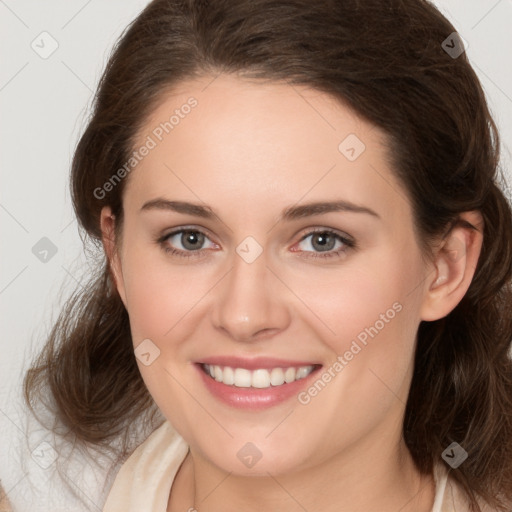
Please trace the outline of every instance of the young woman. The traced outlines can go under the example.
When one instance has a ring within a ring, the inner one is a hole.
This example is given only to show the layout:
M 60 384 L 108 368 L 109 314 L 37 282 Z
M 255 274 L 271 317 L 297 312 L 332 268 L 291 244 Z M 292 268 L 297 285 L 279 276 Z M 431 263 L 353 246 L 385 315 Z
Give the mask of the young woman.
M 71 173 L 74 207 L 81 226 L 101 250 L 104 262 L 89 286 L 70 301 L 25 382 L 26 399 L 36 409 L 48 392 L 64 439 L 108 451 L 114 456 L 115 479 L 100 507 L 105 511 L 346 511 L 417 512 L 510 510 L 512 498 L 512 211 L 500 188 L 498 135 L 480 85 L 453 26 L 427 1 L 154 0 L 129 27 L 116 47 L 100 83 L 93 114 L 76 150 Z

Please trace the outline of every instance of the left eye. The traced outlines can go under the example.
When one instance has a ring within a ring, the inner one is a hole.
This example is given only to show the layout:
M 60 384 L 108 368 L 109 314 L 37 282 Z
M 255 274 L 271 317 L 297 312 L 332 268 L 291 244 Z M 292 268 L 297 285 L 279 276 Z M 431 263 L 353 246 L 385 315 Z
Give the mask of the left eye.
M 355 244 L 352 240 L 333 231 L 327 230 L 317 230 L 308 234 L 302 238 L 299 244 L 305 244 L 307 248 L 313 248 L 313 252 L 317 254 L 310 254 L 306 256 L 315 258 L 342 257 L 346 253 L 349 248 L 353 248 Z M 301 250 L 307 252 L 311 252 L 303 247 Z M 336 241 L 340 244 L 336 248 Z M 310 241 L 305 243 L 307 239 L 311 239 Z
M 313 232 L 302 239 L 300 243 L 302 243 L 306 240 L 311 239 L 306 245 L 322 252 L 334 249 L 337 239 L 339 240 L 340 237 L 330 232 Z

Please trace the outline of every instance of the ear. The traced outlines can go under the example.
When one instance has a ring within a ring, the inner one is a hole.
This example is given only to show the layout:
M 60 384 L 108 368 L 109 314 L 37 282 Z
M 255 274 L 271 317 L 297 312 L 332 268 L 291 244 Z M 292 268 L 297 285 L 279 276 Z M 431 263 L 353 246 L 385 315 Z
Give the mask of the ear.
M 110 274 L 113 280 L 117 290 L 126 308 L 126 297 L 122 269 L 121 260 L 117 249 L 115 237 L 115 217 L 112 213 L 110 207 L 106 206 L 102 208 L 100 215 L 100 226 L 102 234 L 102 241 L 104 249 L 109 265 Z
M 454 309 L 464 296 L 470 285 L 474 275 L 483 242 L 484 221 L 479 211 L 475 211 L 461 213 L 460 220 L 443 239 L 441 246 L 437 249 L 434 264 L 434 270 L 426 280 L 425 294 L 421 308 L 420 315 L 422 320 L 430 321 L 437 320 L 446 316 Z M 467 223 L 477 228 L 473 230 Z

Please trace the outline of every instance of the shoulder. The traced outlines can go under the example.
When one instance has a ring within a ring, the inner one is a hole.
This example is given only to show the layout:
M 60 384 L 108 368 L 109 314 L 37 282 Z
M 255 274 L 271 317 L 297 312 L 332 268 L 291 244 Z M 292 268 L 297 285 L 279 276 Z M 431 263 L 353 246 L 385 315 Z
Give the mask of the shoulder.
M 127 512 L 152 509 L 157 510 L 165 510 L 164 506 L 167 502 L 172 483 L 180 465 L 188 453 L 188 445 L 180 435 L 176 432 L 168 421 L 164 421 L 144 442 L 140 444 L 122 465 L 109 492 L 105 505 L 104 512 L 123 510 Z M 151 495 L 148 499 L 147 489 L 151 489 Z
M 444 474 L 445 485 L 442 494 L 439 498 L 440 506 L 436 511 L 434 506 L 433 512 L 451 512 L 455 511 L 459 512 L 470 512 L 470 498 L 462 487 L 449 473 L 446 469 L 442 470 L 440 468 L 439 472 Z M 481 498 L 477 500 L 482 512 L 500 512 Z M 512 512 L 512 502 L 507 505 Z
M 176 462 L 179 457 L 186 455 L 188 450 L 188 446 L 181 436 L 174 429 L 170 423 L 166 420 L 148 436 L 148 438 L 137 447 L 121 467 L 120 472 L 127 473 L 135 472 L 138 473 L 144 472 L 148 466 L 154 469 L 156 460 L 162 461 L 162 466 L 165 467 L 171 462 Z

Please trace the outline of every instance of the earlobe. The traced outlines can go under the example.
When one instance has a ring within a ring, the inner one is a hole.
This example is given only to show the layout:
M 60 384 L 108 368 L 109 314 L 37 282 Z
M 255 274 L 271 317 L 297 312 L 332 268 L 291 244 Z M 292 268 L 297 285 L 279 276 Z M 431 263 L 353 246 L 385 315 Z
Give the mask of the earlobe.
M 112 213 L 110 207 L 107 206 L 102 208 L 100 216 L 100 224 L 102 235 L 102 241 L 104 249 L 109 265 L 110 274 L 114 284 L 126 308 L 126 302 L 123 277 L 122 274 L 121 262 L 119 256 L 116 245 L 115 232 L 115 217 Z
M 445 237 L 436 253 L 433 271 L 426 280 L 426 289 L 421 311 L 421 319 L 427 321 L 437 320 L 446 316 L 453 310 L 464 296 L 470 285 L 475 272 L 483 240 L 483 219 L 478 211 L 461 213 L 460 219 Z

